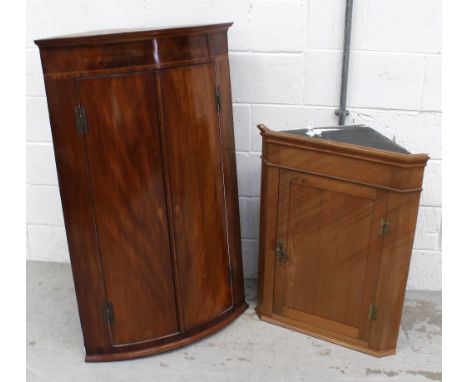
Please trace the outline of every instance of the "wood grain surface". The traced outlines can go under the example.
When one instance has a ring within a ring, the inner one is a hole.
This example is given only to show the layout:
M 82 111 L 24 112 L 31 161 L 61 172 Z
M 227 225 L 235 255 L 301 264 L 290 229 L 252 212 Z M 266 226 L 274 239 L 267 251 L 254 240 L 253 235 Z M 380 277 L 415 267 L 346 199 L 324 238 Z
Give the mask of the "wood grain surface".
M 261 319 L 346 346 L 376 356 L 395 354 L 399 327 L 414 236 L 423 173 L 428 157 L 424 154 L 402 154 L 341 143 L 304 137 L 283 132 L 271 132 L 266 126 L 259 125 L 263 137 L 261 209 L 259 263 L 259 294 L 257 312 Z M 281 240 L 286 255 L 276 252 L 276 245 Z M 388 225 L 388 231 L 382 232 L 382 222 Z M 376 313 L 373 317 L 368 312 L 374 309 Z
M 171 198 L 175 243 L 175 255 L 178 272 L 178 281 L 183 309 L 182 320 L 185 329 L 189 329 L 215 317 L 232 306 L 232 294 L 229 270 L 229 260 L 222 164 L 220 160 L 220 134 L 215 99 L 215 73 L 212 63 L 194 67 L 171 69 L 159 73 L 157 82 L 160 88 L 161 114 L 165 140 Z
M 45 81 L 62 204 L 87 361 L 107 361 L 133 358 L 162 352 L 186 345 L 209 335 L 227 325 L 247 308 L 244 295 L 229 67 L 227 52 L 227 30 L 231 23 L 187 27 L 94 33 L 38 40 Z M 76 122 L 74 111 L 78 107 L 87 115 Z M 85 123 L 88 131 L 81 131 L 76 127 Z

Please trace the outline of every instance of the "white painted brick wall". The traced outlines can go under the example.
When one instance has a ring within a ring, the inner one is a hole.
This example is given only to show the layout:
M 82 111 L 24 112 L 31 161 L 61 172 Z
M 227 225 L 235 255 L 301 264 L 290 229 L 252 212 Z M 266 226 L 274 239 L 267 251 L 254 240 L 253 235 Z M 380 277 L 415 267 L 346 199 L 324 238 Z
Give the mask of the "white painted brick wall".
M 342 0 L 316 0 L 308 2 L 308 14 L 307 37 L 306 49 L 342 49 L 343 43 L 343 27 L 345 18 L 345 14 Z M 354 49 L 361 49 L 365 48 L 366 38 L 365 32 L 367 23 L 366 13 L 367 7 L 367 1 L 355 1 L 353 8 L 353 16 L 352 45 Z
M 47 104 L 46 97 L 33 97 L 29 96 L 26 101 L 26 106 L 27 142 L 34 143 L 50 142 L 52 141 Z
M 274 130 L 302 128 L 312 122 L 316 126 L 337 124 L 334 113 L 339 97 L 344 0 L 224 0 L 220 1 L 156 0 L 27 0 L 27 38 L 26 42 L 27 78 L 27 258 L 36 260 L 68 261 L 68 256 L 51 141 L 46 100 L 38 51 L 32 40 L 42 37 L 109 28 L 141 27 L 235 21 L 229 33 L 229 39 L 241 222 L 242 243 L 245 273 L 246 277 L 256 277 L 258 244 L 261 142 L 256 125 L 263 122 Z M 408 288 L 435 290 L 441 289 L 441 40 L 441 0 L 355 0 L 349 90 L 350 122 L 365 123 L 414 152 L 428 152 L 431 157 L 426 172 L 409 279 Z
M 298 104 L 302 103 L 303 96 L 304 76 L 304 59 L 303 55 L 294 53 L 286 54 L 256 53 L 245 52 L 241 53 L 230 53 L 230 60 L 232 87 L 232 96 L 233 102 L 244 103 L 264 103 L 287 104 Z

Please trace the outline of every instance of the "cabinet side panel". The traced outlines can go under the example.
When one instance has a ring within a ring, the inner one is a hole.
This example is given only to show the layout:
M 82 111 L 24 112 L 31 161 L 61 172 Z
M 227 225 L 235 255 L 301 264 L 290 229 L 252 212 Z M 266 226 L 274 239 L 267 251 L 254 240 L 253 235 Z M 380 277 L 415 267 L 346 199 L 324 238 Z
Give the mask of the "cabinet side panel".
M 77 299 L 85 346 L 88 353 L 104 353 L 110 348 L 110 338 L 108 328 L 102 317 L 101 306 L 105 299 L 105 295 L 97 244 L 96 232 L 94 224 L 91 194 L 89 186 L 83 135 L 77 134 L 74 119 L 74 107 L 77 103 L 74 79 L 45 81 L 54 146 L 62 205 Z
M 233 125 L 233 119 L 229 65 L 227 54 L 216 57 L 215 63 L 221 99 L 220 116 L 220 124 L 222 140 L 225 192 L 227 215 L 227 227 L 229 239 L 229 244 L 233 277 L 233 290 L 234 304 L 237 305 L 244 303 L 244 287 L 241 243 L 238 192 L 237 183 L 237 175 L 235 153 L 235 145 Z
M 369 341 L 369 348 L 376 350 L 394 349 L 396 346 L 409 269 L 417 218 L 420 193 L 416 192 L 408 194 L 389 193 L 386 218 L 389 222 L 389 232 L 384 236 L 380 264 L 379 278 L 376 296 L 377 318 L 372 325 Z
M 259 262 L 258 266 L 259 270 L 258 285 L 258 306 L 257 310 L 260 315 L 264 315 L 271 316 L 273 309 L 274 271 L 275 267 L 275 246 L 277 238 L 277 218 L 279 182 L 280 178 L 280 172 L 278 168 L 268 166 L 262 161 L 261 186 L 260 230 L 259 253 Z M 279 149 L 276 145 L 272 145 L 263 141 L 262 154 L 265 159 L 270 160 L 275 160 L 279 154 Z

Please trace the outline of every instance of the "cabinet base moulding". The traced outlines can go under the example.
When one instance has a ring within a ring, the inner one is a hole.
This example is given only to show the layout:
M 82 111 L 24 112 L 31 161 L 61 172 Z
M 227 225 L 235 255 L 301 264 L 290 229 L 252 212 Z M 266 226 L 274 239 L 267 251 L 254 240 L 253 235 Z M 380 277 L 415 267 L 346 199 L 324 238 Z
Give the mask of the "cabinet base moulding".
M 248 308 L 248 304 L 244 303 L 224 313 L 210 322 L 206 323 L 202 328 L 199 327 L 191 331 L 173 336 L 169 342 L 167 340 L 164 342 L 147 348 L 135 350 L 130 350 L 117 353 L 117 352 L 101 354 L 87 354 L 85 358 L 85 362 L 101 362 L 127 360 L 149 356 L 166 352 L 180 348 L 202 339 L 222 329 L 228 325 L 241 315 Z
M 368 348 L 365 342 L 349 338 L 345 338 L 335 334 L 319 328 L 315 328 L 293 320 L 289 320 L 283 317 L 274 314 L 270 317 L 262 314 L 261 310 L 258 305 L 255 310 L 260 320 L 283 327 L 284 328 L 291 330 L 342 346 L 370 355 L 377 357 L 384 357 L 396 354 L 396 348 L 381 350 L 375 350 Z

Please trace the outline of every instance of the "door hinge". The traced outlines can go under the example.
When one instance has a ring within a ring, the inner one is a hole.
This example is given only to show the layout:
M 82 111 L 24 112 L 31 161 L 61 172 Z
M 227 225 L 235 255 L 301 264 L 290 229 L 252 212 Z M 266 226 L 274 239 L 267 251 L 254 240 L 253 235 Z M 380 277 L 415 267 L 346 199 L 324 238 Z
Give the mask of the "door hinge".
M 114 316 L 113 307 L 111 302 L 107 300 L 105 300 L 102 305 L 102 310 L 104 322 L 107 324 L 113 324 L 114 320 Z
M 219 86 L 216 86 L 215 89 L 215 100 L 216 108 L 217 112 L 219 112 L 221 108 L 221 98 Z
M 373 304 L 372 303 L 369 307 L 368 316 L 368 318 L 372 320 L 376 320 L 377 316 L 377 307 Z
M 390 224 L 389 220 L 385 219 L 386 218 L 381 218 L 380 223 L 380 234 L 382 235 L 387 235 L 390 229 Z
M 286 263 L 288 259 L 287 251 L 285 247 L 285 242 L 282 240 L 278 240 L 276 244 L 276 249 L 275 247 L 276 254 L 276 258 L 279 265 L 282 265 Z
M 83 134 L 87 133 L 88 129 L 87 123 L 86 112 L 84 106 L 80 105 L 74 107 L 75 121 L 77 131 L 79 134 Z

